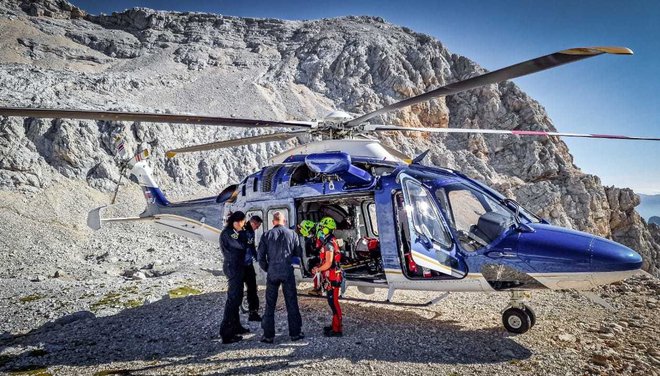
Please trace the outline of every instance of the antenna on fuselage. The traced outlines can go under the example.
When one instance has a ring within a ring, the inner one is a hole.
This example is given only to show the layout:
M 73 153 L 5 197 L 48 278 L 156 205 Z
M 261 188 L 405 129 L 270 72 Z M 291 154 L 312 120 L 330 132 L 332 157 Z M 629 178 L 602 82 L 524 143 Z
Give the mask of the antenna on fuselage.
M 423 152 L 414 158 L 411 162 L 411 164 L 421 164 L 421 161 L 427 156 L 430 151 L 430 149 L 427 149 L 427 150 Z

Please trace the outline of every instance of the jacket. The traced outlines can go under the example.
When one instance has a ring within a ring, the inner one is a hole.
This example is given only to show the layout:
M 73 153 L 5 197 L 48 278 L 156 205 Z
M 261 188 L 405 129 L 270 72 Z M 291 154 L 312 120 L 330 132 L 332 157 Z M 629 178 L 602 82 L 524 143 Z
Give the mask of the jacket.
M 220 239 L 220 246 L 223 257 L 223 272 L 228 278 L 232 278 L 242 272 L 244 264 L 245 255 L 247 246 L 245 241 L 242 238 L 241 233 L 232 228 L 226 228 L 221 232 Z
M 258 247 L 258 259 L 259 265 L 269 276 L 276 277 L 285 278 L 293 274 L 292 257 L 301 257 L 302 251 L 299 236 L 293 231 L 283 226 L 279 225 L 263 234 Z
M 255 244 L 255 232 L 252 228 L 252 224 L 248 221 L 245 225 L 242 232 L 242 238 L 245 242 L 247 246 L 244 261 L 244 265 L 248 266 L 252 264 L 254 259 L 256 259 L 257 255 Z

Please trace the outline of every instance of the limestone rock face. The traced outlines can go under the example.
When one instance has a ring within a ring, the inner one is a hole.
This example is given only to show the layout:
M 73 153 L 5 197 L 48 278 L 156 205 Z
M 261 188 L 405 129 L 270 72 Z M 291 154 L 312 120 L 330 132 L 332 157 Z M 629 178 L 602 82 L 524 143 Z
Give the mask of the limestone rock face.
M 65 0 L 21 0 L 19 6 L 25 13 L 31 16 L 39 16 L 55 18 L 73 19 L 85 17 L 86 13 L 79 8 L 74 6 Z
M 0 95 L 3 105 L 210 114 L 221 116 L 291 120 L 321 118 L 334 108 L 357 114 L 484 72 L 475 62 L 448 51 L 438 40 L 372 17 L 347 17 L 306 21 L 241 18 L 210 14 L 163 12 L 139 8 L 109 15 L 89 15 L 64 0 L 0 1 Z M 246 130 L 217 127 L 60 120 L 0 118 L 0 189 L 38 192 L 64 179 L 85 180 L 89 186 L 105 192 L 113 190 L 119 176 L 111 145 L 111 135 L 122 129 L 130 149 L 142 144 L 152 147 L 155 174 L 170 195 L 182 197 L 215 193 L 267 163 L 268 158 L 306 139 L 257 145 L 164 159 L 164 150 L 185 145 L 260 134 L 267 130 Z M 555 138 L 534 139 L 487 135 L 421 135 L 412 133 L 382 136 L 384 142 L 410 155 L 432 149 L 426 163 L 457 169 L 492 186 L 556 224 L 594 233 L 626 244 L 644 255 L 648 269 L 658 274 L 660 248 L 658 240 L 635 211 L 640 199 L 629 189 L 603 187 L 598 177 L 580 172 L 565 143 Z M 421 104 L 382 117 L 376 120 L 409 126 L 512 129 L 555 131 L 543 107 L 509 81 Z

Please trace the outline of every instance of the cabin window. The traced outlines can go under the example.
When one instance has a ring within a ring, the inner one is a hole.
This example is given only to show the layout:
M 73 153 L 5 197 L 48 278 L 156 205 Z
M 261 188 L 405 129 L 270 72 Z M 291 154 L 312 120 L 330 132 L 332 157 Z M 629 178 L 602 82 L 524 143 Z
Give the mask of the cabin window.
M 258 178 L 255 177 L 253 180 L 253 192 L 257 192 L 258 190 Z
M 274 213 L 279 211 L 283 215 L 286 220 L 286 226 L 289 226 L 289 209 L 285 207 L 280 207 L 278 208 L 272 208 L 268 210 L 268 213 L 265 225 L 268 228 L 266 229 L 270 229 L 274 226 L 272 224 Z
M 377 216 L 375 203 L 372 202 L 367 205 L 367 213 L 371 231 L 375 236 L 379 236 L 378 235 Z

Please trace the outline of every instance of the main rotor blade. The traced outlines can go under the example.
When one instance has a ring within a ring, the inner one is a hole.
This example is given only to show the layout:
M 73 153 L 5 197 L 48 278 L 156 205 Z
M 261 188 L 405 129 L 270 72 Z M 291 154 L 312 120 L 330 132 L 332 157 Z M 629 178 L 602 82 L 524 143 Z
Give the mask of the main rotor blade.
M 588 47 L 586 48 L 574 48 L 561 51 L 533 59 L 451 84 L 439 88 L 401 101 L 388 105 L 370 113 L 361 116 L 348 122 L 347 126 L 357 126 L 374 117 L 388 112 L 406 107 L 438 97 L 451 95 L 482 86 L 500 82 L 530 74 L 606 53 L 613 54 L 632 55 L 633 53 L 630 49 L 623 47 Z
M 101 111 L 74 110 L 60 109 L 29 108 L 0 107 L 0 116 L 32 117 L 37 118 L 60 118 L 114 121 L 157 122 L 180 124 L 191 124 L 221 126 L 246 127 L 282 127 L 305 128 L 316 128 L 317 122 L 291 121 L 277 121 L 219 117 L 176 114 L 145 113 L 131 112 Z
M 280 133 L 270 134 L 227 140 L 204 144 L 191 146 L 170 150 L 166 152 L 167 158 L 173 158 L 176 154 L 183 153 L 204 151 L 239 146 L 261 143 L 267 142 L 288 140 L 297 136 L 297 135 L 308 134 L 307 130 L 303 130 L 299 131 L 293 131 Z
M 547 137 L 551 136 L 562 137 L 590 138 L 601 139 L 633 140 L 656 141 L 660 141 L 660 137 L 645 137 L 601 134 L 587 134 L 575 133 L 553 132 L 540 131 L 520 130 L 504 130 L 482 129 L 448 128 L 428 128 L 406 127 L 387 125 L 366 125 L 363 130 L 365 132 L 385 132 L 389 131 L 412 132 L 447 133 L 480 134 L 496 134 L 505 135 L 528 136 L 543 136 Z

